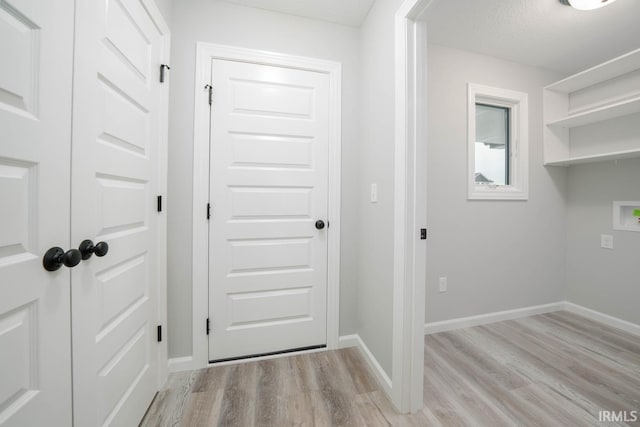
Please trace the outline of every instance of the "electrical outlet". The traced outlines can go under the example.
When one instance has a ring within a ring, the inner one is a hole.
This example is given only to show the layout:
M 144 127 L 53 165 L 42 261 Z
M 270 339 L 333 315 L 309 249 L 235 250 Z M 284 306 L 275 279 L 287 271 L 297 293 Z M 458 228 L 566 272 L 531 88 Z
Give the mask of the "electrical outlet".
M 614 244 L 612 235 L 603 235 L 605 234 L 601 235 L 601 248 L 609 249 L 613 249 L 613 244 Z
M 378 187 L 376 183 L 372 183 L 371 185 L 370 192 L 370 199 L 371 203 L 377 203 L 378 201 Z
M 439 280 L 439 292 L 446 292 L 447 290 L 447 277 L 440 277 Z

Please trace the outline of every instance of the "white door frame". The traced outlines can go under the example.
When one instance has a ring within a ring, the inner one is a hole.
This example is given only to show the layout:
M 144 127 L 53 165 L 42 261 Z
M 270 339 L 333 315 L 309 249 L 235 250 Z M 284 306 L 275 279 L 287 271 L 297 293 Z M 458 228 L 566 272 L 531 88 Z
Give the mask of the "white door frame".
M 206 218 L 206 207 L 209 200 L 209 128 L 210 112 L 206 85 L 210 84 L 212 58 L 278 66 L 327 74 L 329 78 L 329 145 L 328 220 L 330 224 L 330 232 L 328 241 L 327 288 L 327 349 L 338 349 L 339 329 L 340 252 L 341 116 L 341 64 L 337 62 L 223 45 L 198 42 L 196 49 L 196 72 L 194 96 L 193 230 L 193 263 L 192 267 L 193 305 L 192 369 L 200 369 L 208 366 L 208 337 L 205 332 L 205 320 L 208 316 L 208 300 L 209 222 Z
M 427 33 L 424 19 L 427 8 L 434 0 L 405 0 L 396 13 L 395 20 L 395 161 L 394 265 L 392 399 L 397 408 L 403 412 L 416 412 L 423 407 L 424 339 L 426 271 L 426 242 L 420 239 L 420 228 L 426 228 L 427 106 Z

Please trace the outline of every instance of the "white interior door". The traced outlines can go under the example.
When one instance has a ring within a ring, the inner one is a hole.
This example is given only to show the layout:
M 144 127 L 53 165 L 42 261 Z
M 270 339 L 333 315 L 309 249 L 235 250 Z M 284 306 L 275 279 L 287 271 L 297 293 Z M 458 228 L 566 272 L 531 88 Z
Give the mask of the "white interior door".
M 71 393 L 69 268 L 64 267 L 54 272 L 45 271 L 42 265 L 43 254 L 51 247 L 69 248 L 69 196 L 70 142 L 73 27 L 73 0 L 50 1 L 46 0 L 0 0 L 0 426 L 66 426 L 71 424 Z
M 316 220 L 327 222 L 329 78 L 327 74 L 273 66 L 214 59 L 212 65 L 213 103 L 211 111 L 210 199 L 211 203 L 209 303 L 210 319 L 209 360 L 213 361 L 322 345 L 326 344 L 327 248 L 327 223 L 323 229 L 316 229 Z
M 104 0 L 100 1 L 78 1 L 76 5 L 76 33 L 75 56 L 72 195 L 72 244 L 77 246 L 85 239 L 109 244 L 109 252 L 103 257 L 93 256 L 72 273 L 74 421 L 77 426 L 111 425 L 118 426 L 137 425 L 157 390 L 157 358 L 160 347 L 155 332 L 158 319 L 157 285 L 159 268 L 165 268 L 157 264 L 158 214 L 155 207 L 158 191 L 161 88 L 159 79 L 162 39 L 159 27 L 141 0 Z

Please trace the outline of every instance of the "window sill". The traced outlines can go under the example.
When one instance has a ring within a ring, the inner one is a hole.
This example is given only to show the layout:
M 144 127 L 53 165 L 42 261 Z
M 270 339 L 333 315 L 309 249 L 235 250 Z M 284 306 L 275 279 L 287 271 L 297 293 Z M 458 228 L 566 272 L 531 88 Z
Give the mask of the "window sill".
M 528 200 L 528 192 L 524 190 L 506 186 L 497 186 L 493 187 L 483 186 L 477 186 L 468 193 L 468 200 Z

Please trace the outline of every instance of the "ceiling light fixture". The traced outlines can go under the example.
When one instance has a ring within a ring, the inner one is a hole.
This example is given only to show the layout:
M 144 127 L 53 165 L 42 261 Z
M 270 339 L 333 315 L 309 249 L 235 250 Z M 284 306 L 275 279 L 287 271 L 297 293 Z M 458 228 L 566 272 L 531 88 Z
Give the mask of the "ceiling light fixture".
M 574 8 L 580 10 L 590 10 L 599 8 L 611 4 L 616 0 L 558 0 L 563 4 Z

